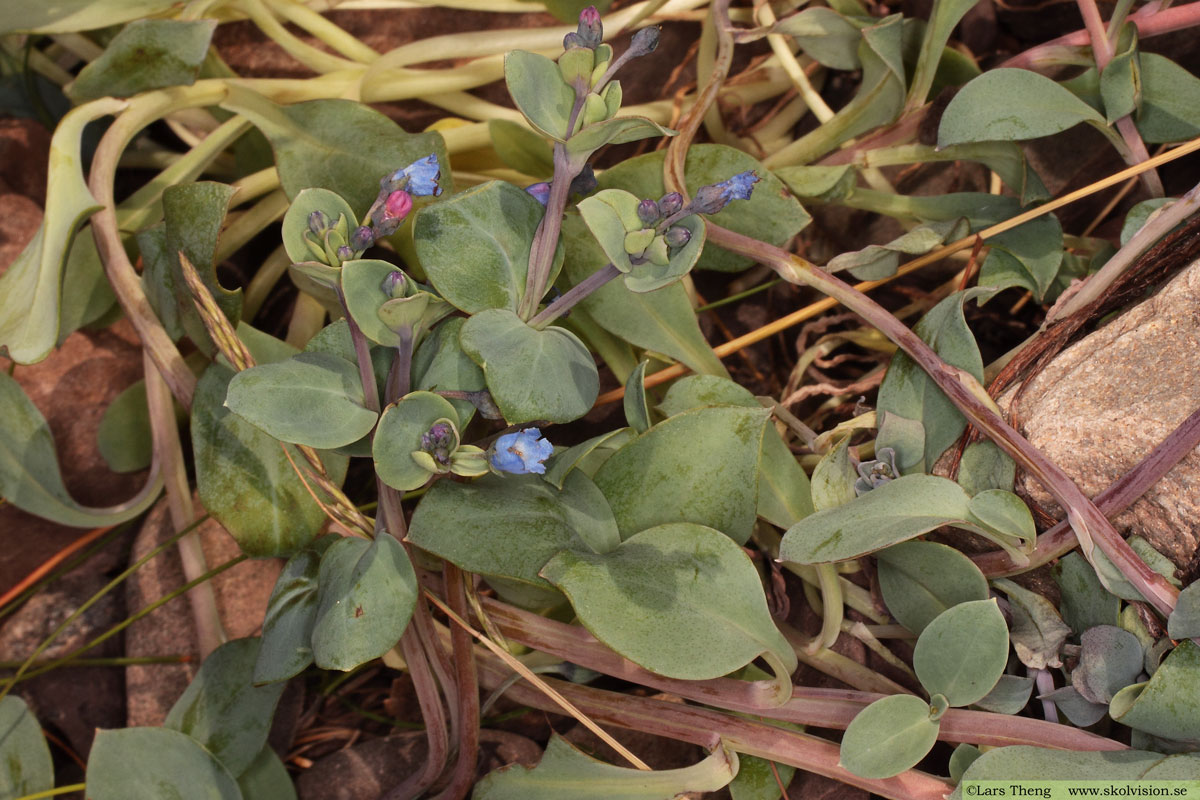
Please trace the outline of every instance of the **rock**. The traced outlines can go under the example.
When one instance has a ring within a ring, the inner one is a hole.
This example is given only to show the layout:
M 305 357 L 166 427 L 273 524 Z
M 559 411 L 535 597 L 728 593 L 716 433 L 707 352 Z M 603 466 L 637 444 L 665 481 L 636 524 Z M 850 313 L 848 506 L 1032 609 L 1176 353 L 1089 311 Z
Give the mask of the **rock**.
M 25 699 L 41 724 L 57 731 L 82 758 L 86 759 L 96 728 L 122 727 L 125 721 L 124 683 L 120 670 L 101 667 L 64 667 L 20 683 L 15 691 Z M 0 632 L 0 661 L 24 661 L 64 621 L 108 582 L 107 576 L 86 565 L 62 577 L 35 595 L 8 619 Z M 110 592 L 90 607 L 39 656 L 39 661 L 58 658 L 69 654 L 118 623 L 125 616 L 120 592 Z M 114 638 L 85 653 L 84 657 L 112 657 L 120 654 L 119 639 Z
M 1011 410 L 1012 390 L 1000 402 L 1030 442 L 1066 471 L 1088 496 L 1095 496 L 1131 469 L 1200 405 L 1200 270 L 1200 261 L 1187 267 L 1156 294 L 1059 354 L 1030 384 Z M 1132 506 L 1114 519 L 1115 526 L 1124 533 L 1142 535 L 1190 578 L 1200 570 L 1196 554 L 1200 536 L 1200 449 L 1193 450 Z M 1018 486 L 1028 498 L 1059 519 L 1063 514 L 1042 486 L 1027 475 L 1018 477 Z
M 219 612 L 229 639 L 259 634 L 267 603 L 283 563 L 280 559 L 247 560 L 217 575 L 212 581 L 216 593 Z M 141 665 L 126 667 L 128 726 L 158 726 L 195 674 L 199 664 L 194 663 Z M 178 655 L 198 656 L 198 644 L 189 601 L 183 594 L 131 625 L 126 634 L 126 655 L 132 657 Z M 157 600 L 186 583 L 177 549 L 171 547 L 139 568 L 126 583 L 126 604 L 131 613 Z M 150 511 L 134 544 L 131 562 L 138 560 L 173 534 L 165 498 Z M 198 527 L 208 567 L 216 567 L 241 553 L 236 543 L 216 520 L 210 519 Z M 197 513 L 203 513 L 197 501 Z
M 36 364 L 15 367 L 12 374 L 49 423 L 65 485 L 74 498 L 85 505 L 106 506 L 129 499 L 144 485 L 145 474 L 117 474 L 109 470 L 98 450 L 95 436 L 105 409 L 119 393 L 142 377 L 142 356 L 136 336 L 128 323 L 122 320 L 105 331 L 77 331 L 44 360 Z M 61 549 L 85 534 L 84 530 L 50 523 L 7 504 L 0 507 L 0 557 L 0 591 L 5 591 Z M 93 568 L 105 572 L 116 565 L 120 548 L 105 548 L 100 557 L 104 563 Z M 0 357 L 0 369 L 9 369 L 12 363 Z M 9 542 L 20 540 L 21 547 L 10 546 Z
M 423 731 L 405 731 L 340 750 L 317 761 L 297 779 L 296 786 L 300 800 L 373 800 L 402 782 L 423 766 L 427 749 L 426 736 Z

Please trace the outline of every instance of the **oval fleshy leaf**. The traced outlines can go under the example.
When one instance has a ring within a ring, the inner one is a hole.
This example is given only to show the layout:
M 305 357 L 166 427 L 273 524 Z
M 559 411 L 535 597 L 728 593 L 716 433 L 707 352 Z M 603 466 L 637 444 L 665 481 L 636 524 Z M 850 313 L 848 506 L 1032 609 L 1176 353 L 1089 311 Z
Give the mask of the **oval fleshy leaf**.
M 794 652 L 772 621 L 757 571 L 739 546 L 713 528 L 682 522 L 656 526 L 627 538 L 616 550 L 603 555 L 564 550 L 548 561 L 540 573 L 568 596 L 582 623 L 598 638 L 622 655 L 656 673 L 685 680 L 703 680 L 731 673 L 765 652 L 774 655 L 790 674 L 796 663 Z
M 191 430 L 198 496 L 205 507 L 235 538 L 243 552 L 253 557 L 288 556 L 313 540 L 327 518 L 291 465 L 305 462 L 294 445 L 285 445 L 224 406 L 228 387 L 235 373 L 222 364 L 211 364 L 199 381 L 193 399 Z M 321 456 L 330 480 L 340 486 L 345 477 L 349 458 L 326 451 Z
M 1115 721 L 1154 736 L 1194 743 L 1200 741 L 1200 679 L 1200 648 L 1192 640 L 1188 639 L 1181 642 L 1165 659 L 1148 682 L 1129 686 L 1119 691 L 1110 703 L 1109 712 Z
M 577 469 L 566 474 L 561 491 L 538 475 L 488 475 L 465 484 L 442 480 L 434 484 L 413 514 L 407 540 L 419 547 L 454 563 L 464 570 L 492 577 L 506 578 L 547 589 L 552 588 L 537 572 L 556 553 L 565 548 L 606 552 L 616 547 L 620 539 L 607 502 L 586 474 Z
M 20 697 L 10 694 L 0 700 L 0 790 L 5 796 L 14 798 L 46 791 L 52 789 L 55 781 L 53 761 L 40 724 Z
M 901 543 L 877 552 L 879 585 L 886 605 L 898 622 L 918 634 L 939 614 L 960 603 L 988 599 L 987 579 L 975 564 L 958 550 L 936 542 L 911 541 Z
M 313 661 L 311 642 L 312 632 L 318 606 L 318 575 L 322 553 L 338 538 L 332 535 L 321 538 L 289 559 L 276 582 L 269 599 L 262 627 L 262 639 L 253 674 L 254 683 L 260 684 L 286 680 L 298 674 Z
M 610 457 L 596 473 L 596 483 L 609 500 L 623 537 L 662 523 L 685 521 L 718 529 L 740 544 L 748 540 L 755 521 L 759 452 L 768 415 L 767 410 L 715 405 L 684 412 L 659 423 Z
M 937 739 L 940 723 L 931 719 L 931 705 L 912 695 L 892 695 L 873 702 L 857 715 L 847 728 L 840 745 L 840 764 L 856 775 L 866 778 L 888 778 L 914 766 L 927 754 Z
M 529 256 L 534 235 L 545 212 L 544 207 L 532 196 L 507 182 L 492 181 L 467 190 L 421 210 L 415 217 L 414 232 L 416 253 L 429 280 L 446 301 L 470 314 L 489 309 L 516 310 L 524 294 Z M 553 276 L 562 262 L 561 250 L 556 255 Z
M 687 794 L 714 792 L 726 786 L 738 771 L 738 756 L 731 750 L 721 747 L 699 763 L 689 767 L 648 772 L 601 762 L 583 753 L 558 735 L 553 734 L 539 763 L 534 769 L 516 764 L 493 771 L 478 782 L 472 794 L 473 800 L 559 800 L 568 795 L 574 800 L 656 800 Z
M 513 50 L 506 54 L 504 60 L 505 81 L 513 100 L 534 129 L 557 141 L 564 141 L 568 133 L 567 126 L 575 100 L 575 92 L 564 82 L 557 64 L 546 56 L 521 50 Z
M 196 675 L 168 713 L 164 727 L 185 733 L 201 744 L 234 775 L 239 775 L 249 767 L 266 743 L 276 705 L 284 688 L 283 682 L 259 687 L 253 685 L 252 678 L 260 646 L 258 637 L 228 641 L 209 654 Z
M 954 96 L 942 116 L 938 133 L 938 146 L 984 141 L 1018 141 L 1048 136 L 1068 129 L 1081 122 L 1088 121 L 1104 125 L 1104 117 L 1069 91 L 1045 76 L 1025 69 L 1000 68 L 988 71 L 971 81 Z
M 927 625 L 917 640 L 913 657 L 914 670 L 925 689 L 931 694 L 944 694 L 951 706 L 965 706 L 979 701 L 993 689 L 1003 672 L 1007 662 L 1009 645 L 1008 628 L 995 600 L 981 600 L 960 603 L 945 611 Z
M 538 420 L 565 423 L 581 417 L 590 410 L 599 393 L 599 377 L 593 358 L 581 341 L 571 332 L 556 326 L 538 330 L 528 326 L 512 311 L 505 309 L 488 309 L 470 317 L 463 326 L 460 336 L 461 347 L 483 370 L 491 396 L 510 425 Z
M 323 669 L 349 670 L 384 654 L 397 643 L 407 626 L 415 605 L 418 590 L 415 573 L 403 546 L 387 532 L 379 532 L 373 541 L 349 537 L 341 539 L 329 547 L 322 556 L 318 580 L 318 608 L 312 633 L 312 650 L 316 665 Z
M 229 770 L 198 742 L 186 734 L 167 728 L 136 727 L 123 729 L 98 731 L 88 758 L 85 795 L 94 800 L 161 800 L 167 792 L 174 800 L 242 800 L 242 794 Z
M 225 404 L 231 411 L 280 441 L 327 449 L 351 444 L 370 432 L 378 419 L 378 413 L 365 408 L 363 389 L 358 369 L 354 364 L 336 355 L 314 352 L 298 354 L 284 361 L 252 367 L 237 374 L 231 379 Z

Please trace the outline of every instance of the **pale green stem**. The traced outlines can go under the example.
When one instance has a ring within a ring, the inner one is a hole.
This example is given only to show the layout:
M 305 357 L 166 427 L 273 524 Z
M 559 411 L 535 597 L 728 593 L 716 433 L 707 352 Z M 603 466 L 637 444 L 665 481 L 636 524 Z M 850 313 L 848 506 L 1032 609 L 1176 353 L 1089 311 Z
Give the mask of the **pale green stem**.
M 232 215 L 233 219 L 222 232 L 214 258 L 215 263 L 223 262 L 265 228 L 283 217 L 287 210 L 290 202 L 286 194 L 281 188 L 263 198 L 251 208 L 243 212 Z
M 329 73 L 362 66 L 351 60 L 332 55 L 301 40 L 289 31 L 279 21 L 262 0 L 238 0 L 236 6 L 246 13 L 260 29 L 286 52 L 306 67 L 319 74 Z
M 245 176 L 235 181 L 230 185 L 234 188 L 235 193 L 231 200 L 231 206 L 237 206 L 259 198 L 280 187 L 281 182 L 276 166 L 271 166 Z
M 832 564 L 820 564 L 815 567 L 821 594 L 822 610 L 822 630 L 808 646 L 811 655 L 821 649 L 832 647 L 839 635 L 843 619 L 843 600 L 836 570 Z
M 327 311 L 321 303 L 308 294 L 300 293 L 297 298 L 290 317 L 285 342 L 301 350 L 323 326 Z
M 270 9 L 288 21 L 300 27 L 348 59 L 364 64 L 371 64 L 380 56 L 378 52 L 325 17 L 301 3 L 290 0 L 270 0 Z
M 177 87 L 145 93 L 130 101 L 102 138 L 94 156 L 89 184 L 93 196 L 102 208 L 91 218 L 92 231 L 110 283 L 126 315 L 177 399 L 185 408 L 190 409 L 196 380 L 148 302 L 138 274 L 125 251 L 118 229 L 114 201 L 115 170 L 122 152 L 135 135 L 150 123 L 173 111 L 183 108 L 216 105 L 226 96 L 225 82 L 204 80 L 187 87 Z
M 104 48 L 82 34 L 74 33 L 53 34 L 53 41 L 85 62 L 93 61 L 104 53 Z
M 892 666 L 911 677 L 916 678 L 915 673 L 906 663 L 881 643 L 869 627 L 860 622 L 844 620 L 841 624 L 841 629 L 860 641 Z M 903 626 L 893 626 L 901 628 Z
M 247 320 L 253 319 L 278 281 L 287 271 L 292 261 L 286 251 L 285 247 L 281 244 L 267 257 L 251 279 L 244 292 L 242 311 L 243 318 Z M 322 306 L 322 318 L 324 310 Z

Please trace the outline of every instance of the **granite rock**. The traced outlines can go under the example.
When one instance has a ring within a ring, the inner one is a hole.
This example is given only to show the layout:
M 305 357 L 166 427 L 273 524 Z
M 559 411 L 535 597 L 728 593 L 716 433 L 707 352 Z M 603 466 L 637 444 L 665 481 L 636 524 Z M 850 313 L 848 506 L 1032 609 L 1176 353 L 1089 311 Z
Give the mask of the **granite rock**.
M 255 559 L 242 562 L 212 578 L 221 620 L 230 639 L 260 634 L 267 602 L 283 563 L 281 559 Z M 151 726 L 161 724 L 169 710 L 195 674 L 199 664 L 194 662 L 128 666 L 126 672 L 128 726 Z M 131 625 L 126 634 L 126 654 L 131 657 L 179 655 L 198 656 L 198 642 L 189 601 L 182 594 Z M 126 604 L 131 613 L 157 600 L 186 583 L 177 549 L 173 546 L 146 563 L 131 576 L 126 585 Z M 173 535 L 165 499 L 151 509 L 134 544 L 131 562 L 139 559 Z M 210 570 L 241 553 L 236 543 L 216 520 L 209 519 L 197 528 Z M 197 502 L 197 513 L 203 513 Z
M 1030 442 L 1066 471 L 1088 496 L 1095 496 L 1130 470 L 1200 405 L 1200 261 L 1188 266 L 1154 295 L 1060 353 L 1029 384 L 1013 406 L 1011 390 L 1000 403 Z M 1141 535 L 1176 564 L 1186 579 L 1200 572 L 1196 549 L 1200 541 L 1200 448 L 1187 455 L 1140 499 L 1113 520 L 1121 533 Z M 1046 490 L 1029 475 L 1018 476 L 1018 489 L 1041 508 L 1059 519 L 1063 515 Z

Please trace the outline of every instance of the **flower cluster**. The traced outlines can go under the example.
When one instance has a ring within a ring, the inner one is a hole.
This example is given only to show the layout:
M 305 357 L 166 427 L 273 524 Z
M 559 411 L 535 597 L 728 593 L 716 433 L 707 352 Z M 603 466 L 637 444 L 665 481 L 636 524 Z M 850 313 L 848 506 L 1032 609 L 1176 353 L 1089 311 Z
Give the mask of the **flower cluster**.
M 368 224 L 359 229 L 372 237 L 372 241 L 388 236 L 395 232 L 412 209 L 414 197 L 437 196 L 443 191 L 438 184 L 441 168 L 435 154 L 430 154 L 384 177 L 380 183 L 382 189 L 365 217 Z

